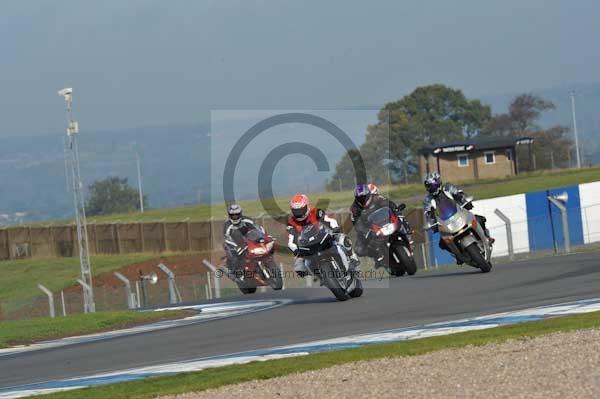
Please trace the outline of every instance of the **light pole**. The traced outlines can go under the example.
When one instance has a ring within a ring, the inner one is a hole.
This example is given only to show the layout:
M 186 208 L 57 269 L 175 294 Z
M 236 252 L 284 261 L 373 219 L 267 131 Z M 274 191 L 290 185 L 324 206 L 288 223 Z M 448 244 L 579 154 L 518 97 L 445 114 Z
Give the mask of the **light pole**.
M 58 95 L 64 98 L 66 105 L 68 148 L 67 150 L 71 156 L 71 179 L 76 223 L 81 273 L 81 279 L 89 288 L 83 290 L 84 304 L 84 313 L 95 312 L 95 304 L 93 294 L 92 273 L 91 264 L 89 256 L 89 249 L 85 208 L 83 193 L 83 185 L 80 174 L 80 163 L 77 138 L 79 131 L 78 122 L 74 121 L 72 115 L 72 88 L 65 88 L 58 91 Z
M 137 171 L 138 188 L 139 200 L 140 210 L 142 214 L 144 211 L 143 195 L 142 184 L 142 177 L 141 172 L 140 157 L 139 152 L 137 147 L 134 142 L 134 144 L 132 147 L 134 151 L 136 159 Z
M 581 168 L 581 160 L 578 139 L 578 133 L 576 117 L 575 95 L 575 91 L 572 90 L 570 93 L 572 113 L 573 125 L 574 134 L 575 140 L 576 154 L 577 168 Z

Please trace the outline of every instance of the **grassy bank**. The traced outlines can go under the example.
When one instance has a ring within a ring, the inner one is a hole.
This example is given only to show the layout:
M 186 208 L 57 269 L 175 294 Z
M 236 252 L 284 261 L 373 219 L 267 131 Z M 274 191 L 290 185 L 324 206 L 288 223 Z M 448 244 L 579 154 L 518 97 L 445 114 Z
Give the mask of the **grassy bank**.
M 36 284 L 41 283 L 54 292 L 75 284 L 75 280 L 80 276 L 79 258 L 48 258 L 5 261 L 0 262 L 0 301 L 5 311 L 23 304 L 42 294 Z M 91 260 L 94 275 L 117 270 L 126 265 L 133 263 L 142 262 L 156 257 L 156 255 L 146 254 L 133 254 L 129 255 L 105 255 L 93 256 Z
M 320 369 L 346 363 L 389 357 L 413 356 L 444 349 L 503 342 L 512 339 L 525 339 L 551 333 L 572 331 L 579 329 L 600 328 L 600 312 L 549 319 L 512 325 L 489 329 L 387 344 L 375 344 L 360 348 L 328 352 L 293 358 L 214 368 L 192 373 L 185 373 L 174 376 L 154 378 L 142 381 L 129 382 L 42 396 L 49 399 L 72 399 L 93 397 L 97 399 L 107 398 L 127 398 L 136 399 L 153 398 L 163 395 L 205 390 L 225 385 L 248 381 L 265 379 L 307 371 Z
M 195 313 L 179 309 L 178 311 L 148 312 L 125 311 L 119 312 L 101 312 L 90 314 L 79 314 L 53 318 L 41 318 L 29 320 L 8 321 L 0 322 L 0 348 L 17 345 L 33 343 L 46 340 L 120 329 L 165 320 L 170 320 L 185 317 Z
M 508 179 L 481 180 L 474 182 L 467 182 L 461 185 L 477 198 L 482 199 L 548 189 L 558 187 L 596 181 L 600 181 L 600 167 L 595 168 L 546 171 L 527 173 Z M 176 208 L 158 209 L 149 209 L 142 214 L 135 213 L 112 215 L 104 217 L 90 218 L 90 222 L 104 223 L 115 222 L 155 221 L 159 220 L 174 221 L 189 219 L 193 221 L 209 220 L 211 216 L 222 218 L 224 214 L 224 204 L 215 204 Z M 394 200 L 406 202 L 410 206 L 414 207 L 420 205 L 424 192 L 422 184 L 416 183 L 407 185 L 396 185 L 388 187 L 381 187 L 382 192 L 388 193 Z M 272 199 L 263 206 L 258 200 L 244 201 L 239 201 L 248 216 L 257 216 L 267 210 L 276 214 L 278 208 L 287 212 L 289 197 Z M 353 191 L 308 193 L 315 204 L 320 198 L 329 202 L 329 209 L 347 208 L 353 200 Z

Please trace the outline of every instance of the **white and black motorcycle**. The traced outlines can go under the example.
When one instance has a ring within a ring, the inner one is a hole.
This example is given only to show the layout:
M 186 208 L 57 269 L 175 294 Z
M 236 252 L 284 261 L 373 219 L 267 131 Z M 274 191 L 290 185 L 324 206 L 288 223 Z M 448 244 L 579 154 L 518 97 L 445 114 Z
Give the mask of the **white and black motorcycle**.
M 426 221 L 424 229 L 429 230 L 437 226 L 442 241 L 456 259 L 479 269 L 485 273 L 489 272 L 492 268 L 491 259 L 492 247 L 487 238 L 483 227 L 479 222 L 473 213 L 466 209 L 467 205 L 472 203 L 473 197 L 466 198 L 464 203 L 460 205 L 454 200 L 444 195 L 440 195 L 437 199 L 433 200 L 431 205 L 437 216 L 437 223 L 433 224 L 430 222 Z
M 312 271 L 335 296 L 340 301 L 344 301 L 350 298 L 362 296 L 363 291 L 362 283 L 358 277 L 359 266 L 350 260 L 351 242 L 342 234 L 336 234 L 324 223 L 306 225 L 298 237 L 299 255 L 308 260 Z

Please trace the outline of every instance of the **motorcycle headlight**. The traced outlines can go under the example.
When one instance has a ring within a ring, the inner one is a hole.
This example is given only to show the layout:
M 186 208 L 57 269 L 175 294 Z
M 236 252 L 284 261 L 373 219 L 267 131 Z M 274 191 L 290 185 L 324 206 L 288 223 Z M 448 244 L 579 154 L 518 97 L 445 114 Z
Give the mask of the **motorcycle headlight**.
M 378 233 L 380 235 L 387 236 L 393 234 L 396 230 L 396 225 L 393 223 L 388 223 L 382 227 Z
M 250 252 L 255 255 L 263 255 L 267 253 L 267 250 L 264 248 L 259 247 L 252 249 Z

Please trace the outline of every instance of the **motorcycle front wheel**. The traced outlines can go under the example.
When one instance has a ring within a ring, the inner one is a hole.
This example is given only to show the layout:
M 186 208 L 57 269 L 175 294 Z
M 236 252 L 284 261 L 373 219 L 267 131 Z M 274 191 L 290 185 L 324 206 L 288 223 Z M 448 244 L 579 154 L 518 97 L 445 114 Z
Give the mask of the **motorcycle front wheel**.
M 333 293 L 337 300 L 341 301 L 345 301 L 349 299 L 350 295 L 346 291 L 340 283 L 339 279 L 344 279 L 344 274 L 340 271 L 336 271 L 331 261 L 323 261 L 319 266 L 320 271 L 320 275 L 324 285 Z
M 490 263 L 488 263 L 482 255 L 478 243 L 473 243 L 466 248 L 467 251 L 472 260 L 483 273 L 491 272 L 490 271 L 492 267 Z
M 417 265 L 414 258 L 410 252 L 408 248 L 403 245 L 395 245 L 394 248 L 399 259 L 401 264 L 402 264 L 403 268 L 410 277 L 417 272 Z

